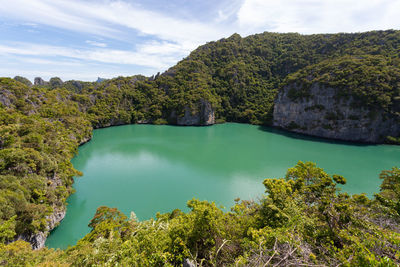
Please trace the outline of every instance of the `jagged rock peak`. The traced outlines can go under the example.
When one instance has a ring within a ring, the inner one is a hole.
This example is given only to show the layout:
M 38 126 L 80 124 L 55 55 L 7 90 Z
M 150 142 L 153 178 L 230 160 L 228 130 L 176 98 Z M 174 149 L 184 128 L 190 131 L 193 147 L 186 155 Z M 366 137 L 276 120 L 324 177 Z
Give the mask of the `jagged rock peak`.
M 63 81 L 58 77 L 52 77 L 49 81 L 50 84 L 52 88 L 61 87 L 63 85 Z
M 40 77 L 35 77 L 34 81 L 34 85 L 41 86 L 48 84 L 49 83 L 45 81 Z
M 98 83 L 100 83 L 106 80 L 105 78 L 97 77 L 99 78 L 95 81 Z
M 20 76 L 16 76 L 15 75 L 14 80 L 22 83 L 30 87 L 31 85 L 32 87 L 32 82 L 28 79 L 24 77 Z

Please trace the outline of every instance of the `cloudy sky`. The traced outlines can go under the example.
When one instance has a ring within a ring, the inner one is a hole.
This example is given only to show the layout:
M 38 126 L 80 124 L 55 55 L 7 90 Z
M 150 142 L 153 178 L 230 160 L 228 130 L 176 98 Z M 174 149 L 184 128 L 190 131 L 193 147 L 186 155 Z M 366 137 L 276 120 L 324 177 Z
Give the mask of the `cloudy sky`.
M 109 78 L 121 75 L 126 76 L 136 74 L 151 75 L 165 70 L 186 56 L 199 45 L 226 37 L 236 32 L 244 36 L 265 31 L 280 32 L 321 33 L 354 32 L 383 29 L 400 29 L 400 0 L 117 0 L 0 0 L 0 76 L 13 77 L 20 74 L 32 80 L 36 75 L 48 79 L 56 75 L 64 79 L 95 80 L 99 77 Z

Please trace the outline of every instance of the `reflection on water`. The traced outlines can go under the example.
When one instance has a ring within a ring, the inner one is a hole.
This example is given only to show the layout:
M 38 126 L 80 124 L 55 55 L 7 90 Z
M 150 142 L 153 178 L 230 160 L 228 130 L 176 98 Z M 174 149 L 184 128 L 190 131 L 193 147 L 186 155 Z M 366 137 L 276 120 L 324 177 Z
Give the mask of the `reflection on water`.
M 400 147 L 384 145 L 369 145 L 330 141 L 292 134 L 269 128 L 242 124 L 225 124 L 208 127 L 186 127 L 139 125 L 131 125 L 95 130 L 93 140 L 79 148 L 79 155 L 73 159 L 74 166 L 85 174 L 82 178 L 77 178 L 75 183 L 76 193 L 69 198 L 66 218 L 48 239 L 47 246 L 63 248 L 74 244 L 90 230 L 87 225 L 98 207 L 102 205 L 116 207 L 128 215 L 133 210 L 140 220 L 150 219 L 158 212 L 166 212 L 179 208 L 186 211 L 186 202 L 194 197 L 215 202 L 229 208 L 237 197 L 244 199 L 257 199 L 265 191 L 262 182 L 265 178 L 283 177 L 287 169 L 295 165 L 299 160 L 315 162 L 329 173 L 341 174 L 347 178 L 348 182 L 342 189 L 354 194 L 364 192 L 371 195 L 378 190 L 380 182 L 378 175 L 380 171 L 397 165 L 400 157 Z

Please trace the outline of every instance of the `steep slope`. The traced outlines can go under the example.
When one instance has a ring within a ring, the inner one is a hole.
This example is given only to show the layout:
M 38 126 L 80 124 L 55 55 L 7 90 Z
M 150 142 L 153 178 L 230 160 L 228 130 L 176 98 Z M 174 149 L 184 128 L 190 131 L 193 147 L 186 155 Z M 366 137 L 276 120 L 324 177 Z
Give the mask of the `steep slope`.
M 76 81 L 63 82 L 55 77 L 48 83 L 40 81 L 34 87 L 23 77 L 0 78 L 0 224 L 7 225 L 2 242 L 10 242 L 19 236 L 31 242 L 34 247 L 42 246 L 46 235 L 62 217 L 65 207 L 65 200 L 72 192 L 73 176 L 79 174 L 70 163 L 78 145 L 90 139 L 93 128 L 132 123 L 176 124 L 181 125 L 210 125 L 218 122 L 229 121 L 273 125 L 308 134 L 341 139 L 374 142 L 399 141 L 399 86 L 398 79 L 400 31 L 376 31 L 366 33 L 348 34 L 310 35 L 265 33 L 242 38 L 236 34 L 229 38 L 203 45 L 194 51 L 186 58 L 164 73 L 150 78 L 142 76 L 121 77 L 96 83 L 87 83 Z
M 276 98 L 274 110 L 274 125 L 283 128 L 293 131 L 322 137 L 353 141 L 374 142 L 394 141 L 400 134 L 400 60 L 387 58 L 382 56 L 347 56 L 332 60 L 327 60 L 315 65 L 307 67 L 292 75 L 286 79 L 285 85 Z
M 182 102 L 188 105 L 199 102 L 200 98 L 208 100 L 215 109 L 216 121 L 227 121 L 244 122 L 258 124 L 272 124 L 274 99 L 281 88 L 287 75 L 294 73 L 308 66 L 327 60 L 331 60 L 348 55 L 380 55 L 390 58 L 399 58 L 400 36 L 400 31 L 376 31 L 367 33 L 347 34 L 322 34 L 310 35 L 267 33 L 254 35 L 244 38 L 236 34 L 226 39 L 204 45 L 195 50 L 186 58 L 163 74 L 154 79 L 158 87 L 164 89 L 171 100 L 170 106 L 182 113 Z

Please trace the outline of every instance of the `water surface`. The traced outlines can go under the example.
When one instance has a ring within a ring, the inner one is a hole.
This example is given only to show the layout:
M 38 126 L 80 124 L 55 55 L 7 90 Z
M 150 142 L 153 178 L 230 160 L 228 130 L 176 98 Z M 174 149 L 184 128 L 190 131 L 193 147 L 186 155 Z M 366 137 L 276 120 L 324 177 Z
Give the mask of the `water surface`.
M 315 162 L 331 174 L 339 174 L 345 176 L 348 182 L 342 190 L 352 193 L 366 193 L 371 196 L 379 190 L 380 181 L 378 177 L 381 170 L 399 166 L 400 146 L 378 145 L 364 145 L 330 141 L 291 134 L 264 127 L 242 124 L 229 123 L 207 127 L 185 127 L 142 125 L 130 125 L 94 130 L 93 140 L 79 148 L 79 154 L 72 161 L 75 167 L 84 173 L 84 177 L 76 178 L 74 186 L 77 192 L 68 199 L 67 214 L 60 226 L 53 231 L 47 240 L 47 246 L 55 248 L 67 248 L 91 230 L 87 225 L 99 206 L 117 207 L 128 216 L 133 210 L 141 221 L 155 216 L 156 212 L 169 212 L 176 208 L 187 211 L 186 202 L 194 197 L 199 199 L 212 201 L 229 208 L 237 197 L 244 199 L 256 199 L 265 191 L 262 182 L 265 178 L 283 177 L 287 169 L 295 165 L 299 160 Z

